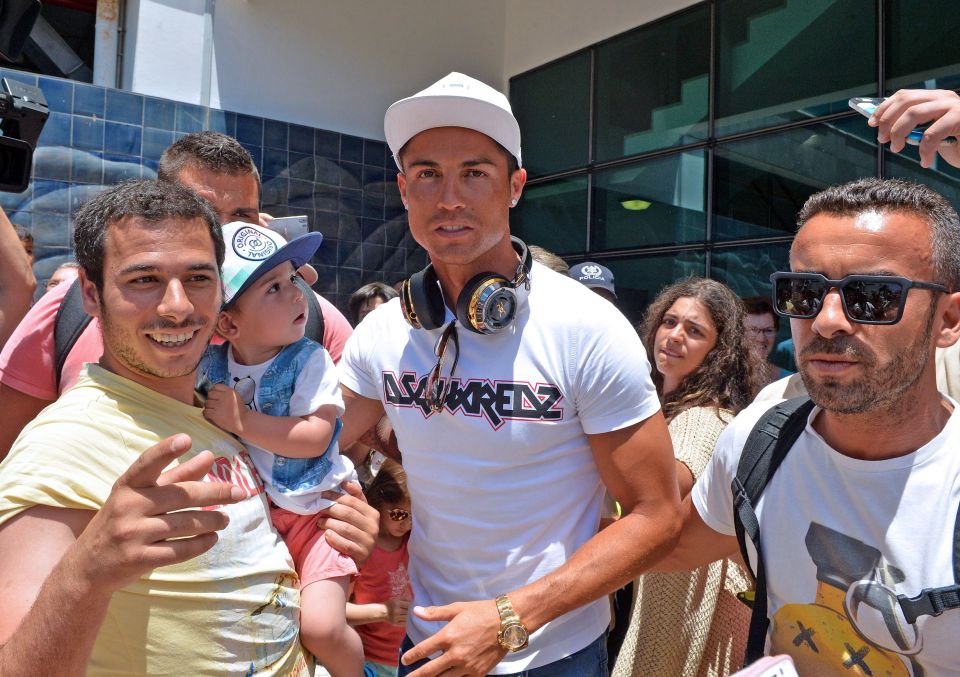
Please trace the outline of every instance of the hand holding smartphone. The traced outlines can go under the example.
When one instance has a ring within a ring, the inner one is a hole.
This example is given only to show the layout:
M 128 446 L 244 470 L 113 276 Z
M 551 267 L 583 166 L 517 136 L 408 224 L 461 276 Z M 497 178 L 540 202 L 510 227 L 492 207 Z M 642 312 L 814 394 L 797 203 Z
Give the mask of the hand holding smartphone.
M 869 118 L 873 115 L 877 108 L 886 99 L 875 97 L 854 97 L 849 99 L 848 104 L 851 108 L 862 114 L 865 117 Z M 906 143 L 912 145 L 919 146 L 924 134 L 930 123 L 919 125 L 906 135 Z M 952 145 L 957 143 L 957 138 L 952 135 L 941 140 L 941 144 L 945 144 Z

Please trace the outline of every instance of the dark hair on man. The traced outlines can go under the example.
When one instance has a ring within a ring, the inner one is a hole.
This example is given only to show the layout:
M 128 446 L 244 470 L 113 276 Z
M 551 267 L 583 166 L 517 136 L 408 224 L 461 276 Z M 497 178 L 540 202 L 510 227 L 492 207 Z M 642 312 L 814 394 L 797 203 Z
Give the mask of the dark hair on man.
M 351 321 L 355 326 L 360 320 L 359 314 L 362 307 L 367 301 L 378 298 L 385 302 L 390 300 L 399 296 L 398 292 L 390 286 L 381 282 L 371 282 L 357 289 L 350 297 L 348 301 L 348 308 Z
M 537 245 L 529 245 L 528 248 L 533 259 L 552 270 L 565 276 L 570 278 L 569 269 L 569 265 L 560 257 L 552 252 Z
M 409 498 L 406 473 L 401 465 L 391 459 L 385 459 L 377 474 L 367 487 L 364 492 L 368 502 L 371 506 L 379 510 L 386 506 L 398 504 Z
M 805 223 L 818 214 L 823 213 L 844 217 L 852 216 L 871 211 L 882 213 L 909 213 L 924 219 L 930 227 L 931 251 L 936 282 L 943 284 L 953 291 L 960 290 L 960 219 L 951 204 L 938 193 L 923 185 L 899 179 L 866 178 L 836 186 L 832 186 L 811 196 L 805 203 L 798 216 L 798 225 L 801 229 Z
M 770 298 L 763 296 L 746 297 L 741 299 L 744 304 L 746 315 L 769 315 L 773 318 L 774 328 L 779 330 L 780 324 L 780 317 L 775 313 Z
M 222 133 L 213 131 L 203 131 L 186 135 L 169 146 L 161 156 L 158 169 L 158 179 L 173 182 L 177 181 L 180 173 L 186 166 L 195 166 L 215 173 L 232 175 L 243 174 L 251 174 L 255 177 L 259 193 L 260 185 L 260 176 L 250 153 L 234 138 Z
M 690 277 L 664 288 L 648 308 L 641 325 L 640 332 L 652 369 L 652 379 L 663 402 L 663 413 L 668 421 L 687 409 L 700 406 L 713 406 L 737 413 L 750 402 L 751 393 L 748 351 L 744 342 L 744 307 L 740 299 L 724 284 L 708 278 Z M 696 369 L 685 377 L 678 387 L 663 397 L 663 377 L 655 366 L 655 336 L 667 311 L 679 298 L 691 298 L 699 301 L 706 307 L 717 330 L 716 344 Z
M 513 175 L 519 168 L 519 164 L 516 157 L 502 145 L 491 138 L 497 148 L 505 156 L 508 171 L 507 176 L 508 182 Z M 408 140 L 406 144 L 397 152 L 396 157 L 400 166 L 403 167 L 403 156 L 410 141 Z
M 216 215 L 207 201 L 197 196 L 190 190 L 172 182 L 153 180 L 125 182 L 109 188 L 88 201 L 80 208 L 75 217 L 74 240 L 76 260 L 97 289 L 103 291 L 103 265 L 108 227 L 126 217 L 139 217 L 151 222 L 172 218 L 188 220 L 201 219 L 208 228 L 213 241 L 218 268 L 223 265 L 225 249 L 221 228 Z
M 34 238 L 29 228 L 18 224 L 14 224 L 14 228 L 20 241 L 25 242 L 34 243 Z

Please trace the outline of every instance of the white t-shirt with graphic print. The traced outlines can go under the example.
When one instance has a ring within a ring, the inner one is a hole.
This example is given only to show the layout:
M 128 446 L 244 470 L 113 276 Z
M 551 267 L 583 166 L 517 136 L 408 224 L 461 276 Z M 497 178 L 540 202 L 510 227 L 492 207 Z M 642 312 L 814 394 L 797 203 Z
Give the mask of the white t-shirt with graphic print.
M 295 493 L 278 491 L 273 481 L 273 469 L 277 458 L 274 453 L 260 447 L 247 440 L 242 440 L 263 482 L 266 492 L 273 502 L 280 507 L 304 515 L 313 514 L 330 506 L 333 502 L 322 497 L 322 492 L 338 488 L 343 481 L 356 478 L 352 462 L 340 454 L 337 446 L 330 450 L 327 458 L 332 463 L 329 471 L 317 485 Z M 297 376 L 289 404 L 289 416 L 302 416 L 312 413 L 322 406 L 331 405 L 336 406 L 338 416 L 344 412 L 344 405 L 340 391 L 336 368 L 326 350 L 320 347 L 311 353 Z M 245 405 L 254 411 L 263 413 L 257 397 L 257 387 L 276 357 L 256 365 L 243 365 L 235 361 L 231 345 L 227 352 L 227 367 L 230 377 L 228 384 L 237 391 Z M 323 454 L 324 449 L 317 449 L 317 455 Z
M 960 412 L 956 408 L 942 431 L 927 444 L 907 456 L 877 461 L 858 460 L 838 453 L 809 425 L 822 410 L 814 408 L 806 427 L 763 492 L 757 506 L 768 586 L 768 614 L 772 621 L 767 650 L 793 655 L 799 674 L 921 674 L 905 655 L 912 646 L 918 630 L 923 648 L 911 659 L 930 675 L 960 674 L 960 656 L 955 649 L 960 633 L 960 609 L 947 611 L 938 617 L 920 616 L 915 629 L 899 622 L 903 651 L 884 651 L 864 639 L 851 624 L 843 603 L 852 587 L 850 600 L 882 596 L 880 586 L 855 585 L 861 580 L 877 580 L 900 595 L 912 597 L 924 590 L 954 584 L 953 562 L 954 526 L 960 503 Z M 693 488 L 692 502 L 707 525 L 722 534 L 735 534 L 731 486 L 746 438 L 760 416 L 777 402 L 766 401 L 749 406 L 722 432 L 708 468 Z M 856 605 L 868 635 L 885 633 L 883 615 L 869 605 Z M 854 673 L 840 664 L 859 661 L 862 672 Z M 897 647 L 896 640 L 884 635 L 881 640 Z
M 610 432 L 644 420 L 660 409 L 645 351 L 634 329 L 614 306 L 579 283 L 534 262 L 530 294 L 523 292 L 514 326 L 497 335 L 480 335 L 458 326 L 460 353 L 453 385 L 442 413 L 432 413 L 422 397 L 424 382 L 437 360 L 433 349 L 443 330 L 414 330 L 405 322 L 397 299 L 378 307 L 356 328 L 339 365 L 341 383 L 362 396 L 381 400 L 397 435 L 410 490 L 414 525 L 409 542 L 411 582 L 415 605 L 442 605 L 458 601 L 487 600 L 543 577 L 566 562 L 577 549 L 597 532 L 603 488 L 586 435 Z M 604 632 L 610 617 L 605 597 L 561 617 L 532 634 L 529 649 L 506 655 L 493 674 L 511 673 L 547 664 L 586 647 Z M 416 643 L 439 630 L 443 625 L 409 616 L 407 632 Z M 454 318 L 448 308 L 446 325 Z

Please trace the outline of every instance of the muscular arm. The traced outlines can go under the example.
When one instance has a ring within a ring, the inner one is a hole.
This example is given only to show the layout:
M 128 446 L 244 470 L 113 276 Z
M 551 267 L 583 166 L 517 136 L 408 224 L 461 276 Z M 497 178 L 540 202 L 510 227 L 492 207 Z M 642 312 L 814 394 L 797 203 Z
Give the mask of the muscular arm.
M 0 412 L 2 412 L 3 423 L 0 427 L 0 462 L 6 457 L 13 443 L 23 428 L 50 402 L 45 400 L 32 397 L 18 390 L 0 382 Z
M 15 229 L 2 209 L 0 209 L 0 347 L 5 343 L 14 329 L 29 309 L 36 286 L 36 281 L 29 258 L 20 241 Z
M 381 452 L 397 462 L 401 462 L 401 455 L 392 426 L 386 416 L 381 402 L 375 399 L 364 397 L 346 387 L 341 385 L 341 391 L 346 409 L 342 418 L 343 426 L 340 439 L 342 449 L 356 441 Z
M 679 498 L 671 444 L 662 414 L 658 412 L 643 422 L 620 430 L 588 437 L 599 472 L 607 488 L 622 507 L 623 513 L 620 519 L 585 543 L 564 565 L 542 579 L 509 593 L 515 609 L 531 632 L 551 620 L 588 603 L 620 587 L 669 551 L 675 542 L 679 531 Z
M 214 456 L 206 451 L 162 474 L 161 470 L 190 447 L 188 436 L 172 436 L 147 450 L 117 481 L 103 507 L 97 512 L 36 506 L 0 526 L 0 583 L 5 609 L 0 616 L 0 674 L 45 674 L 55 665 L 57 674 L 82 675 L 113 593 L 156 567 L 186 561 L 215 545 L 216 531 L 226 526 L 227 517 L 215 510 L 184 510 L 190 508 L 231 503 L 243 498 L 243 491 L 226 483 L 197 481 L 208 472 Z
M 678 490 L 671 444 L 662 414 L 658 412 L 644 421 L 620 430 L 588 437 L 599 472 L 607 488 L 623 509 L 622 517 L 585 543 L 564 565 L 541 579 L 508 593 L 513 606 L 527 628 L 532 632 L 552 620 L 617 589 L 673 548 L 680 527 Z M 453 668 L 467 674 L 485 674 L 505 654 L 496 641 L 499 619 L 493 600 L 484 600 L 414 610 L 424 619 L 450 621 L 442 630 L 404 655 L 404 663 L 411 663 L 442 649 L 444 655 L 414 673 L 416 677 L 441 674 L 445 669 Z
M 703 520 L 692 501 L 692 496 L 687 495 L 681 505 L 682 526 L 680 537 L 672 551 L 654 566 L 646 570 L 663 572 L 672 571 L 689 571 L 718 560 L 738 554 L 739 548 L 736 537 L 722 534 L 709 527 Z

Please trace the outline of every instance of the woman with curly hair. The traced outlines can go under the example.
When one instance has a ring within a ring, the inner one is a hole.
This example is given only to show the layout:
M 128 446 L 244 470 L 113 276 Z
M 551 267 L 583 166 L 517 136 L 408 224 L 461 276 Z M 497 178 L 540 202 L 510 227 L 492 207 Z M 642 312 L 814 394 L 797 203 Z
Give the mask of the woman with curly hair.
M 654 368 L 652 377 L 660 396 L 675 452 L 681 496 L 685 496 L 708 463 L 718 436 L 733 416 L 750 402 L 749 356 L 744 341 L 744 304 L 726 285 L 710 279 L 691 277 L 664 288 L 648 309 L 639 331 Z M 627 635 L 612 673 L 613 677 L 637 675 L 670 677 L 729 674 L 738 669 L 745 647 L 750 611 L 735 595 L 751 587 L 747 573 L 733 560 L 721 560 L 691 572 L 645 574 L 636 581 L 636 599 Z

